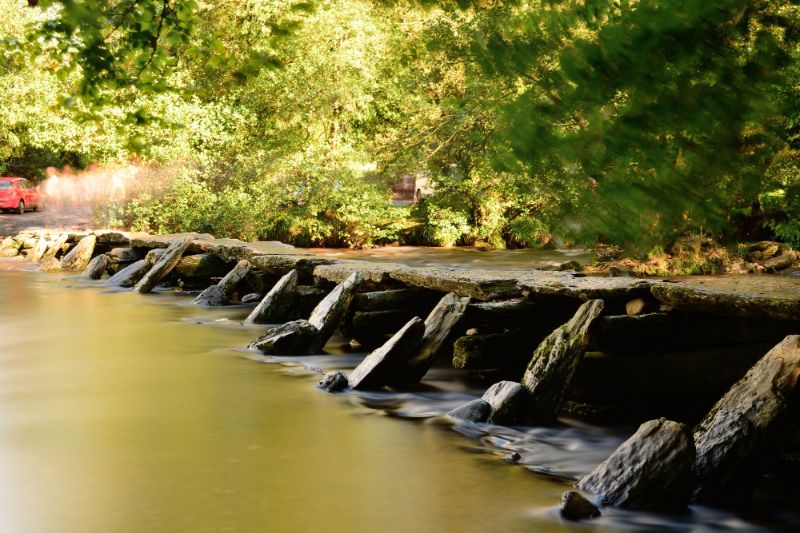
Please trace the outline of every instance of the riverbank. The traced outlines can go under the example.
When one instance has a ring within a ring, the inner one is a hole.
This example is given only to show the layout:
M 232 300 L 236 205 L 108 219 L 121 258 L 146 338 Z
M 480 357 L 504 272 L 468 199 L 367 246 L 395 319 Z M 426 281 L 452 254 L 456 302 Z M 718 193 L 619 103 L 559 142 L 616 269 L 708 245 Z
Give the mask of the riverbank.
M 325 258 L 278 243 L 250 243 L 195 234 L 165 236 L 100 231 L 60 234 L 43 232 L 20 235 L 4 242 L 1 253 L 40 260 L 44 269 L 81 271 L 109 286 L 132 287 L 136 292 L 149 293 L 157 283 L 203 291 L 195 301 L 214 308 L 260 301 L 245 323 L 267 322 L 265 335 L 251 343 L 251 351 L 267 357 L 320 356 L 336 328 L 352 346 L 372 352 L 349 374 L 329 376 L 322 385 L 331 388 L 407 390 L 418 386 L 427 373 L 445 367 L 457 369 L 482 384 L 518 382 L 514 394 L 533 392 L 536 353 L 569 353 L 573 361 L 547 397 L 559 397 L 550 416 L 570 416 L 605 424 L 638 423 L 665 415 L 684 424 L 696 424 L 735 383 L 786 335 L 800 333 L 800 280 L 791 276 L 754 275 L 665 279 L 622 277 L 589 277 L 580 273 L 527 270 L 495 271 L 429 266 L 422 267 L 340 258 Z M 523 417 L 500 422 L 498 396 L 474 404 L 478 411 L 453 411 L 469 424 L 491 422 L 503 424 L 531 423 Z M 785 473 L 792 467 L 795 428 L 778 432 L 787 453 L 775 453 Z M 566 338 L 582 340 L 562 351 L 552 335 L 575 328 Z M 761 440 L 761 431 L 746 438 Z M 585 309 L 590 302 L 594 311 L 587 315 Z

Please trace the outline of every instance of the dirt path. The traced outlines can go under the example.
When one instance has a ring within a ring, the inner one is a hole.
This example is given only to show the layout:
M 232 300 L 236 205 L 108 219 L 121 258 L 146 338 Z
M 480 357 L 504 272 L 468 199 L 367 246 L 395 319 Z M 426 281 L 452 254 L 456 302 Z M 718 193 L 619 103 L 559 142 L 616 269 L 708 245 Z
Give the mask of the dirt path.
M 0 213 L 0 236 L 12 236 L 27 229 L 47 227 L 48 228 L 83 229 L 91 227 L 91 218 L 92 206 L 61 207 L 48 206 L 43 212 L 27 212 L 23 215 Z

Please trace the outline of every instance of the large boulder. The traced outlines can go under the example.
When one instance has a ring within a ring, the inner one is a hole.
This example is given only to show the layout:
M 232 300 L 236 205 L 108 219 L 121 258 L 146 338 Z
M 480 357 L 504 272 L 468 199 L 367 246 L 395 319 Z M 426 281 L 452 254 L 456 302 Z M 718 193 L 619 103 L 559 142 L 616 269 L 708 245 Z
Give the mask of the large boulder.
M 191 243 L 190 238 L 184 237 L 173 241 L 166 249 L 159 259 L 155 263 L 144 275 L 134 287 L 133 290 L 140 293 L 147 293 L 151 292 L 155 285 L 167 276 L 172 270 L 180 259 Z
M 684 509 L 689 502 L 692 476 L 691 467 L 696 453 L 690 431 L 685 425 L 661 418 L 643 423 L 633 436 L 620 445 L 607 460 L 578 482 L 577 486 L 582 490 L 600 496 L 604 504 L 631 509 Z
M 697 451 L 697 457 L 694 464 L 695 482 L 695 499 L 702 501 L 735 501 L 749 495 L 757 485 L 765 465 L 776 453 L 774 438 L 781 416 L 786 410 L 790 400 L 796 393 L 798 379 L 800 375 L 800 335 L 792 335 L 787 337 L 760 359 L 719 401 L 695 429 L 694 440 Z
M 248 346 L 249 349 L 258 350 L 266 354 L 273 355 L 304 355 L 309 353 L 309 347 L 313 342 L 319 333 L 316 327 L 312 325 L 306 320 L 295 320 L 281 325 L 269 331 L 263 336 L 251 342 Z
M 788 252 L 772 258 L 764 262 L 763 265 L 767 271 L 771 272 L 776 271 L 783 270 L 792 266 L 796 259 L 794 254 Z
M 746 250 L 746 256 L 747 260 L 756 263 L 762 263 L 778 255 L 781 249 L 781 245 L 779 243 L 771 241 L 761 241 L 749 245 Z
M 491 407 L 491 412 L 488 421 L 495 424 L 509 425 L 520 421 L 520 416 L 528 399 L 528 392 L 521 384 L 510 381 L 501 381 L 489 387 L 482 397 Z
M 464 404 L 448 412 L 447 416 L 460 420 L 478 423 L 482 423 L 487 421 L 491 413 L 492 409 L 491 405 L 483 399 L 475 399 Z
M 255 324 L 278 323 L 287 319 L 290 315 L 295 302 L 295 293 L 299 278 L 297 270 L 292 270 L 280 279 L 264 297 L 245 320 L 245 324 Z
M 82 238 L 77 244 L 61 261 L 61 269 L 67 271 L 79 272 L 84 270 L 91 260 L 94 250 L 96 242 L 96 236 L 91 234 Z
M 420 318 L 414 317 L 390 339 L 385 344 L 368 355 L 354 370 L 347 379 L 352 389 L 366 389 L 377 388 L 395 383 L 398 376 L 402 375 L 412 357 L 418 353 L 425 330 L 425 324 Z

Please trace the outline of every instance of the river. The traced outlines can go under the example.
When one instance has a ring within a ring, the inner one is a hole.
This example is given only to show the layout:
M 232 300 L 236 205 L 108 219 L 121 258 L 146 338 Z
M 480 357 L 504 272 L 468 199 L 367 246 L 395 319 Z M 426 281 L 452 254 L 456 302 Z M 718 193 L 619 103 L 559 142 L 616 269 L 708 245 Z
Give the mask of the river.
M 231 307 L 215 310 L 189 305 L 189 296 L 167 290 L 148 296 L 109 290 L 71 276 L 39 274 L 22 262 L 0 261 L 0 299 L 3 303 L 0 346 L 0 531 L 13 533 L 204 532 L 523 532 L 587 531 L 560 520 L 555 506 L 572 478 L 595 467 L 632 429 L 607 430 L 574 424 L 553 428 L 486 429 L 468 425 L 454 429 L 431 418 L 480 393 L 448 371 L 436 368 L 425 388 L 400 394 L 329 395 L 314 388 L 320 368 L 352 368 L 363 354 L 352 354 L 330 343 L 331 355 L 293 359 L 261 359 L 240 348 L 263 330 L 240 325 L 249 308 Z M 611 510 L 589 527 L 598 531 L 685 531 L 756 530 L 755 524 L 736 514 L 694 507 L 688 515 L 667 516 Z M 522 466 L 506 463 L 511 449 L 520 451 Z

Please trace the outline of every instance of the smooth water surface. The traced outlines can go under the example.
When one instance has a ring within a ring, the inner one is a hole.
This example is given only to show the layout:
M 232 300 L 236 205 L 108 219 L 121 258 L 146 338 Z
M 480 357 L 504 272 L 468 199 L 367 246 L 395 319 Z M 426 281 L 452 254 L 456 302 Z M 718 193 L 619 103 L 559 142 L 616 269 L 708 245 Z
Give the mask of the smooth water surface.
M 453 429 L 428 419 L 480 393 L 451 382 L 445 370 L 435 370 L 424 389 L 397 394 L 329 395 L 314 388 L 317 376 L 307 368 L 353 367 L 360 354 L 303 357 L 304 366 L 259 363 L 252 354 L 239 349 L 263 329 L 240 326 L 247 308 L 205 309 L 190 305 L 188 296 L 167 292 L 149 296 L 104 290 L 98 284 L 59 274 L 47 275 L 28 270 L 22 262 L 0 262 L 0 503 L 0 531 L 13 533 L 206 532 L 514 532 L 587 531 L 559 519 L 555 505 L 572 480 L 601 461 L 625 436 L 582 426 L 551 428 L 491 428 L 468 425 Z M 753 525 L 722 512 L 694 509 L 687 516 L 665 516 L 609 510 L 589 527 L 592 531 L 684 531 L 753 530 Z M 520 465 L 505 463 L 511 449 L 521 453 Z
M 235 350 L 253 338 L 253 329 L 214 327 L 191 319 L 203 311 L 184 304 L 188 299 L 164 294 L 147 297 L 126 292 L 107 293 L 98 288 L 69 288 L 61 276 L 15 270 L 21 263 L 0 263 L 0 299 L 3 303 L 0 339 L 0 532 L 38 532 L 325 531 L 527 531 L 535 524 L 539 531 L 561 530 L 548 514 L 566 484 L 539 479 L 525 469 L 499 464 L 497 457 L 464 452 L 465 438 L 439 427 L 396 420 L 315 389 L 313 375 L 288 375 L 282 366 L 259 364 Z

